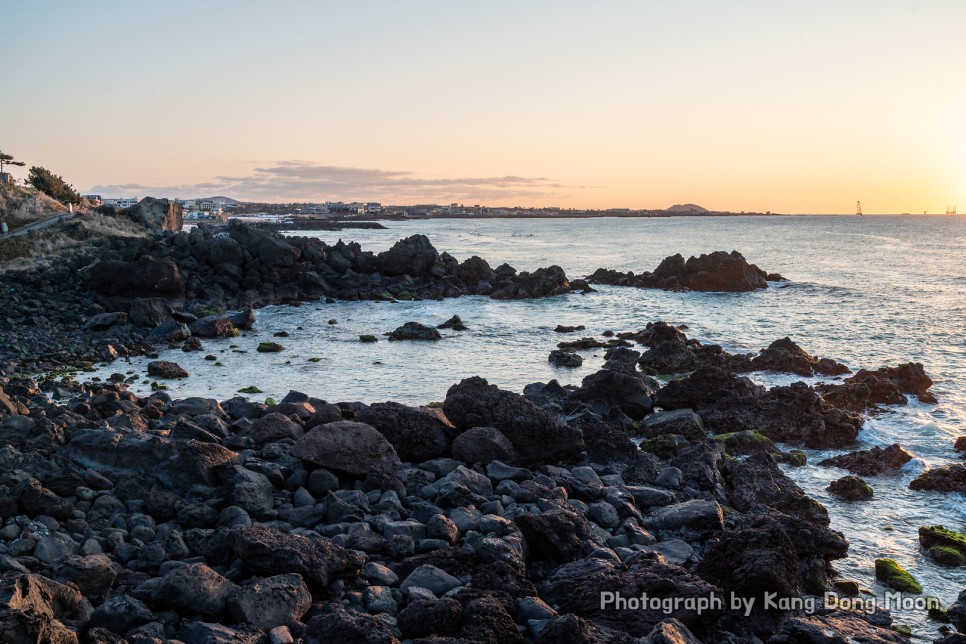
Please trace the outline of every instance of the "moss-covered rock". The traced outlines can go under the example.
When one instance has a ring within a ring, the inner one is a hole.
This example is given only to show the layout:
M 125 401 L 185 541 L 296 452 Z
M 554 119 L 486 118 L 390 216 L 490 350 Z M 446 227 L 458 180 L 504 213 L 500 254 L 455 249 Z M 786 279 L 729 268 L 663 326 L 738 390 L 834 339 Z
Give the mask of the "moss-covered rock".
M 927 549 L 936 546 L 943 546 L 953 548 L 964 556 L 966 556 L 966 534 L 937 525 L 932 526 L 923 526 L 919 528 L 919 540 L 922 547 Z
M 843 595 L 850 596 L 855 596 L 859 595 L 860 589 L 858 582 L 853 580 L 838 580 L 833 583 L 836 591 Z
M 281 344 L 274 342 L 262 342 L 257 346 L 257 351 L 263 353 L 279 352 L 285 349 Z
M 957 567 L 966 565 L 966 557 L 958 550 L 950 546 L 934 546 L 926 550 L 929 557 L 938 564 L 947 567 Z
M 374 343 L 379 341 L 376 336 L 369 334 L 361 334 L 359 337 L 360 342 L 367 343 Z
M 923 589 L 920 583 L 894 560 L 889 558 L 880 558 L 875 560 L 875 578 L 885 585 L 896 590 L 916 594 L 921 594 Z
M 258 387 L 254 386 L 249 386 L 238 390 L 238 393 L 253 394 L 264 393 Z
M 772 440 L 766 436 L 756 431 L 744 430 L 746 431 L 733 432 L 712 436 L 712 440 L 723 444 L 727 452 L 732 454 L 741 455 L 751 454 L 761 452 L 767 452 L 776 454 L 781 452 Z
M 874 493 L 873 488 L 860 477 L 850 475 L 834 481 L 827 486 L 827 490 L 834 495 L 844 500 L 851 501 L 871 499 Z
M 802 450 L 792 450 L 788 452 L 780 452 L 774 456 L 779 463 L 787 464 L 794 467 L 804 467 L 807 463 L 807 456 Z
M 912 629 L 910 626 L 903 624 L 894 624 L 892 627 L 893 631 L 905 637 L 911 637 L 912 633 Z

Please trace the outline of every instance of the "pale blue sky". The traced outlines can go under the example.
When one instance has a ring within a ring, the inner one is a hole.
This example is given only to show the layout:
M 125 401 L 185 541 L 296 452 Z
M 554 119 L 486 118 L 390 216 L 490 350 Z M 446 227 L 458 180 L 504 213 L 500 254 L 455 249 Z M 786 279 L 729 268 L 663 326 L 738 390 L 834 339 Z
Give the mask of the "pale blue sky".
M 64 175 L 77 188 L 116 194 L 203 195 L 215 191 L 246 199 L 372 199 L 392 203 L 427 201 L 591 207 L 663 207 L 685 200 L 720 209 L 844 213 L 860 198 L 870 212 L 936 211 L 959 199 L 966 208 L 966 2 L 867 2 L 283 2 L 3 2 L 0 36 L 7 46 L 0 149 Z

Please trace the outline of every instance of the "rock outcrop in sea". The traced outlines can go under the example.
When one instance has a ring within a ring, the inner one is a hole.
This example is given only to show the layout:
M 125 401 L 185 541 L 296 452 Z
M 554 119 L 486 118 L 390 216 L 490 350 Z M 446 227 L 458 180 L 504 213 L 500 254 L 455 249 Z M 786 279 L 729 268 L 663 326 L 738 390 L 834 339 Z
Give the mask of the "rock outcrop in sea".
M 766 273 L 753 264 L 749 264 L 739 252 L 716 251 L 711 253 L 685 259 L 679 254 L 665 258 L 653 272 L 646 271 L 636 275 L 632 272 L 622 272 L 601 268 L 588 277 L 588 283 L 674 290 L 741 292 L 767 288 L 769 281 L 780 281 L 784 279 L 780 275 Z

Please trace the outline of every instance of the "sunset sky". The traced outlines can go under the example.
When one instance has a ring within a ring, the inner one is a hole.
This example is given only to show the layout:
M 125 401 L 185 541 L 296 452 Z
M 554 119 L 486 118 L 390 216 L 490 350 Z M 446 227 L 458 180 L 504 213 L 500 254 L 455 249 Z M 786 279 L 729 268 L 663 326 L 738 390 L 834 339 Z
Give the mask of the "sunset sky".
M 111 196 L 228 197 L 264 201 L 364 200 L 395 204 L 424 202 L 593 208 L 663 208 L 688 201 L 716 210 L 848 214 L 861 199 L 865 213 L 943 212 L 948 202 L 966 209 L 966 1 L 614 1 L 610 2 L 296 1 L 37 2 L 22 0 L 1 3 L 0 34 L 5 51 L 0 112 L 0 150 L 63 175 L 77 190 Z

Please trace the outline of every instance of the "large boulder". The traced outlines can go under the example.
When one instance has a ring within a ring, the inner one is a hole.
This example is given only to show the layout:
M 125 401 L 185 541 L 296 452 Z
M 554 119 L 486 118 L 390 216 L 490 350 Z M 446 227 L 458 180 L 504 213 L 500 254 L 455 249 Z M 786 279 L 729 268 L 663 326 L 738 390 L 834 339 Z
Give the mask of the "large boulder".
M 59 621 L 69 626 L 83 625 L 90 619 L 93 609 L 89 601 L 85 599 L 76 586 L 56 582 L 40 575 L 6 573 L 0 579 L 0 634 L 10 634 L 11 613 L 15 613 L 39 616 L 46 619 Z M 4 639 L 11 642 L 28 640 Z
M 708 598 L 713 592 L 721 597 L 721 590 L 682 568 L 668 564 L 658 555 L 641 555 L 624 564 L 605 559 L 587 558 L 566 564 L 558 568 L 539 586 L 540 596 L 560 613 L 572 613 L 604 627 L 627 633 L 638 638 L 646 637 L 657 624 L 668 618 L 676 618 L 696 634 L 701 635 L 716 622 L 721 611 L 713 608 L 701 611 L 693 603 L 685 602 L 684 598 Z M 659 606 L 647 604 L 635 610 L 620 610 L 616 603 L 618 597 L 625 599 L 640 598 L 645 594 L 650 598 L 681 598 L 666 611 Z
M 727 530 L 709 546 L 695 572 L 710 583 L 743 597 L 756 597 L 765 592 L 774 593 L 778 597 L 794 597 L 799 594 L 798 569 L 798 559 L 794 544 L 778 522 L 764 518 L 756 524 L 742 529 Z
M 160 483 L 174 490 L 186 491 L 195 485 L 217 486 L 219 479 L 218 473 L 221 469 L 239 461 L 238 454 L 216 443 L 190 440 L 174 444 L 174 454 L 158 465 L 154 472 Z
M 183 210 L 180 204 L 171 202 L 167 199 L 159 199 L 151 197 L 145 197 L 133 206 L 119 211 L 116 216 L 129 217 L 138 223 L 154 231 L 170 231 L 174 232 L 181 231 L 183 224 Z
M 830 359 L 818 359 L 810 355 L 789 338 L 786 337 L 775 341 L 751 360 L 751 365 L 754 370 L 769 370 L 779 372 L 788 372 L 807 377 L 818 374 L 834 376 L 851 372 L 848 368 Z
M 966 464 L 960 463 L 954 463 L 948 465 L 927 469 L 909 484 L 911 490 L 923 490 L 945 492 L 958 492 L 966 495 Z
M 895 473 L 915 457 L 897 443 L 884 448 L 876 446 L 870 449 L 852 452 L 825 459 L 819 462 L 819 465 L 838 467 L 860 476 L 872 476 L 884 473 Z
M 533 463 L 545 464 L 577 460 L 584 447 L 581 431 L 563 424 L 552 415 L 523 396 L 499 388 L 478 377 L 472 377 L 450 387 L 447 393 L 443 408 L 447 418 L 461 431 L 476 427 L 495 427 L 511 441 L 518 454 L 517 462 L 522 464 Z
M 535 560 L 544 560 L 562 563 L 573 561 L 593 548 L 594 544 L 590 541 L 591 532 L 587 520 L 578 513 L 558 509 L 534 514 L 521 514 L 515 518 L 515 522 L 526 539 L 529 547 L 530 557 Z
M 390 442 L 398 455 L 403 461 L 420 462 L 446 455 L 450 444 L 449 434 L 455 433 L 455 428 L 436 410 L 424 407 L 415 408 L 392 402 L 371 404 L 356 413 L 355 420 L 372 426 Z
M 91 268 L 89 276 L 92 285 L 96 291 L 106 295 L 150 296 L 155 295 L 178 295 L 184 292 L 184 282 L 180 269 L 170 258 L 161 258 L 145 255 L 134 261 L 110 260 L 100 261 Z
M 564 271 L 561 267 L 555 265 L 538 269 L 530 273 L 525 272 L 515 276 L 509 284 L 493 291 L 490 296 L 494 299 L 502 300 L 539 298 L 560 295 L 570 292 L 571 286 Z
M 315 427 L 296 442 L 291 449 L 291 455 L 302 460 L 327 469 L 343 472 L 358 476 L 393 473 L 400 464 L 399 458 L 390 442 L 371 425 L 352 421 L 337 421 Z
M 216 616 L 223 612 L 229 597 L 237 589 L 233 583 L 203 563 L 190 563 L 175 568 L 163 576 L 155 588 L 152 597 L 154 602 L 163 606 L 172 608 L 182 613 L 190 615 L 199 613 L 206 616 Z
M 651 396 L 654 392 L 643 379 L 624 372 L 607 369 L 603 369 L 595 373 L 587 376 L 582 380 L 581 387 L 571 393 L 571 400 L 586 403 L 601 415 L 605 415 L 610 409 L 615 407 L 634 420 L 640 420 L 650 413 L 653 406 Z
M 335 579 L 346 577 L 355 577 L 365 563 L 364 557 L 358 552 L 341 547 L 322 537 L 313 538 L 283 532 L 275 528 L 262 525 L 253 525 L 234 529 L 230 536 L 233 553 L 254 571 L 261 574 L 274 575 L 289 573 L 297 573 L 311 585 L 322 589 Z
M 299 574 L 289 573 L 265 578 L 254 578 L 248 581 L 229 598 L 228 607 L 231 615 L 240 623 L 249 624 L 267 631 L 281 625 L 288 625 L 299 621 L 312 605 L 312 597 L 308 588 Z
M 690 257 L 686 262 L 680 254 L 665 258 L 653 273 L 654 277 L 665 282 L 670 287 L 684 288 L 696 291 L 716 291 L 739 292 L 767 288 L 766 273 L 753 264 L 749 264 L 739 252 L 716 251 L 710 254 L 703 254 L 698 257 Z
M 441 335 L 437 329 L 410 320 L 393 331 L 386 334 L 390 340 L 429 340 L 433 341 L 442 339 Z
M 832 407 L 811 387 L 801 382 L 786 386 L 774 387 L 768 391 L 746 378 L 714 366 L 699 368 L 686 378 L 671 382 L 655 394 L 654 405 L 666 409 L 694 408 L 712 434 L 724 434 L 749 430 L 757 430 L 772 440 L 800 444 L 816 448 L 842 447 L 854 442 L 862 425 L 862 418 Z
M 22 404 L 7 398 L 10 406 L 5 409 L 14 414 L 0 420 L 0 439 L 3 445 L 9 445 L 19 450 L 37 449 L 45 451 L 58 449 L 65 442 L 64 428 L 43 417 L 32 417 L 28 415 L 15 415 L 28 410 Z
M 452 456 L 457 460 L 472 464 L 477 463 L 485 466 L 496 460 L 506 463 L 513 462 L 517 456 L 516 451 L 509 439 L 499 430 L 493 427 L 473 427 L 462 433 L 453 440 L 452 447 Z
M 935 397 L 929 390 L 933 383 L 932 379 L 927 375 L 921 363 L 906 363 L 893 367 L 886 367 L 873 371 L 861 370 L 845 382 L 850 383 L 860 383 L 881 380 L 890 382 L 896 386 L 900 392 L 916 396 L 921 402 L 932 403 L 938 402 Z
M 234 240 L 253 258 L 258 260 L 262 268 L 269 270 L 281 270 L 291 268 L 300 258 L 301 252 L 298 248 L 290 244 L 280 235 L 254 229 L 248 225 L 237 220 L 230 220 L 228 230 L 230 238 Z
M 375 256 L 374 263 L 376 271 L 386 276 L 397 276 L 408 275 L 414 277 L 426 276 L 437 262 L 439 254 L 425 235 L 417 234 L 396 242 L 390 249 Z
M 151 473 L 158 465 L 174 455 L 176 450 L 172 443 L 162 438 L 134 430 L 83 429 L 76 432 L 64 448 L 59 451 L 59 455 L 78 465 L 108 476 L 119 476 Z

